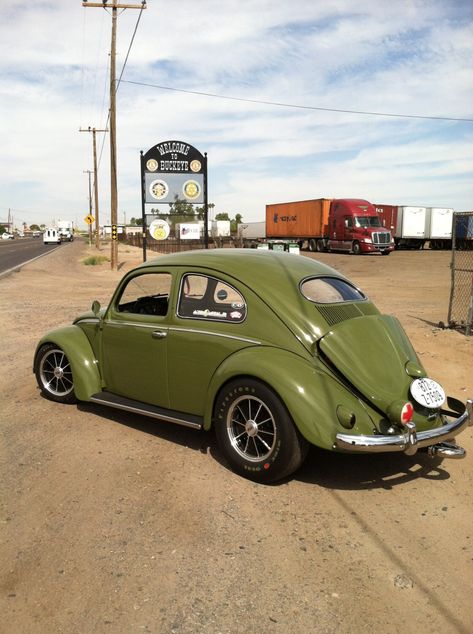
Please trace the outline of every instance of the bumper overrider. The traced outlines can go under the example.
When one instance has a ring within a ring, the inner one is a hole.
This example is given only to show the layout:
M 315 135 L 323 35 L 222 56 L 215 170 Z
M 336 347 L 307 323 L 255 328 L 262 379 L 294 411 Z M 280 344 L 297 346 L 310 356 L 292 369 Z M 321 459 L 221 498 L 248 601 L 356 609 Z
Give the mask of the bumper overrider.
M 447 403 L 450 411 L 441 410 L 441 414 L 448 416 L 459 415 L 458 417 L 439 427 L 424 431 L 417 432 L 415 423 L 410 422 L 405 425 L 406 432 L 400 434 L 370 435 L 353 435 L 341 433 L 337 435 L 334 445 L 334 449 L 358 453 L 402 452 L 408 455 L 414 455 L 421 448 L 428 448 L 428 454 L 432 457 L 436 456 L 446 458 L 463 458 L 466 454 L 465 450 L 454 443 L 448 442 L 461 432 L 467 427 L 473 425 L 473 399 L 467 400 L 466 405 L 456 399 L 449 397 Z

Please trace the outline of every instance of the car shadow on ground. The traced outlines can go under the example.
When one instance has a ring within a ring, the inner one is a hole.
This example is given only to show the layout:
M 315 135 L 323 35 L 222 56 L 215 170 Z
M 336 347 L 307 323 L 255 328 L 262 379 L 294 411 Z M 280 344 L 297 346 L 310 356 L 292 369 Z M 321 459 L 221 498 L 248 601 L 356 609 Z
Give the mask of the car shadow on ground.
M 420 479 L 439 480 L 448 480 L 450 475 L 442 465 L 442 459 L 430 458 L 424 451 L 410 457 L 400 453 L 392 454 L 354 455 L 337 453 L 311 447 L 303 465 L 296 473 L 269 486 L 279 486 L 295 480 L 335 490 L 391 489 L 396 486 Z M 80 411 L 97 415 L 103 418 L 156 437 L 171 443 L 205 454 L 209 453 L 213 459 L 225 468 L 232 470 L 219 448 L 213 430 L 208 432 L 191 429 L 182 426 L 136 414 L 91 403 L 81 402 L 77 406 Z
M 412 457 L 401 453 L 385 453 L 366 455 L 358 455 L 337 453 L 311 447 L 304 463 L 301 468 L 293 477 L 301 481 L 318 485 L 325 488 L 343 490 L 383 489 L 390 490 L 396 486 L 420 479 L 437 480 L 446 480 L 450 478 L 448 471 L 444 468 L 442 459 L 429 457 L 426 452 L 420 451 Z

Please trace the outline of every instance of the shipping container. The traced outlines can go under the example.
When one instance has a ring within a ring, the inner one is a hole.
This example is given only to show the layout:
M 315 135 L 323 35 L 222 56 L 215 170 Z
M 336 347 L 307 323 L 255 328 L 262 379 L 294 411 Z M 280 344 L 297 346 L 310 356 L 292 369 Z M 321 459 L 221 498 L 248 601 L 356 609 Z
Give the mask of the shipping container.
M 309 241 L 309 248 L 315 251 L 317 240 L 328 236 L 328 222 L 331 199 L 315 199 L 311 200 L 272 204 L 266 205 L 266 238 L 281 238 L 288 239 L 293 238 L 300 242 L 304 240 Z

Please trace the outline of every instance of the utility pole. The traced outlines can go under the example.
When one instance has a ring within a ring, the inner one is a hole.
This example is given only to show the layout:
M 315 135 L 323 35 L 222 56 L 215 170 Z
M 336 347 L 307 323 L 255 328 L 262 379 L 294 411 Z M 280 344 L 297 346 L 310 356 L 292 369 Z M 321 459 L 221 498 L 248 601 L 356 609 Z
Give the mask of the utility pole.
M 89 187 L 89 215 L 92 216 L 92 202 L 91 181 L 91 174 L 94 172 L 91 170 L 83 170 L 83 173 L 87 173 L 88 175 Z M 89 224 L 89 246 L 91 246 L 92 242 L 92 224 Z
M 91 128 L 90 126 L 86 129 L 80 128 L 79 131 L 82 132 L 92 132 L 93 136 L 93 149 L 94 171 L 94 191 L 95 213 L 95 245 L 98 250 L 100 249 L 100 233 L 99 212 L 98 189 L 98 178 L 97 161 L 96 138 L 96 132 L 108 132 L 108 129 L 101 129 Z
M 111 269 L 116 271 L 118 264 L 117 221 L 118 207 L 117 178 L 116 134 L 116 93 L 117 89 L 116 85 L 116 41 L 117 13 L 118 9 L 140 9 L 142 10 L 146 8 L 146 0 L 143 0 L 140 5 L 119 3 L 117 0 L 98 2 L 88 2 L 86 0 L 82 2 L 82 7 L 101 8 L 110 8 L 112 12 L 111 56 L 110 65 L 110 154 L 111 176 L 111 219 L 112 231 L 111 254 Z

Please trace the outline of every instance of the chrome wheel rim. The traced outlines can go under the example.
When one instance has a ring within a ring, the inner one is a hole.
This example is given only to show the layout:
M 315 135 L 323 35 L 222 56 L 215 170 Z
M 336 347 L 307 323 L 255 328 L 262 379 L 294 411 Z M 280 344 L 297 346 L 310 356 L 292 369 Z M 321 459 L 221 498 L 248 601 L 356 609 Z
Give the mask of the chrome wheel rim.
M 227 414 L 227 430 L 231 445 L 240 456 L 251 462 L 257 462 L 269 458 L 275 446 L 277 433 L 275 421 L 271 412 L 262 400 L 253 396 L 241 396 L 232 403 Z
M 53 395 L 59 397 L 65 397 L 73 391 L 73 380 L 71 368 L 67 358 L 63 351 L 59 349 L 54 349 L 49 351 L 44 356 L 41 361 L 39 370 L 42 383 L 45 389 Z

